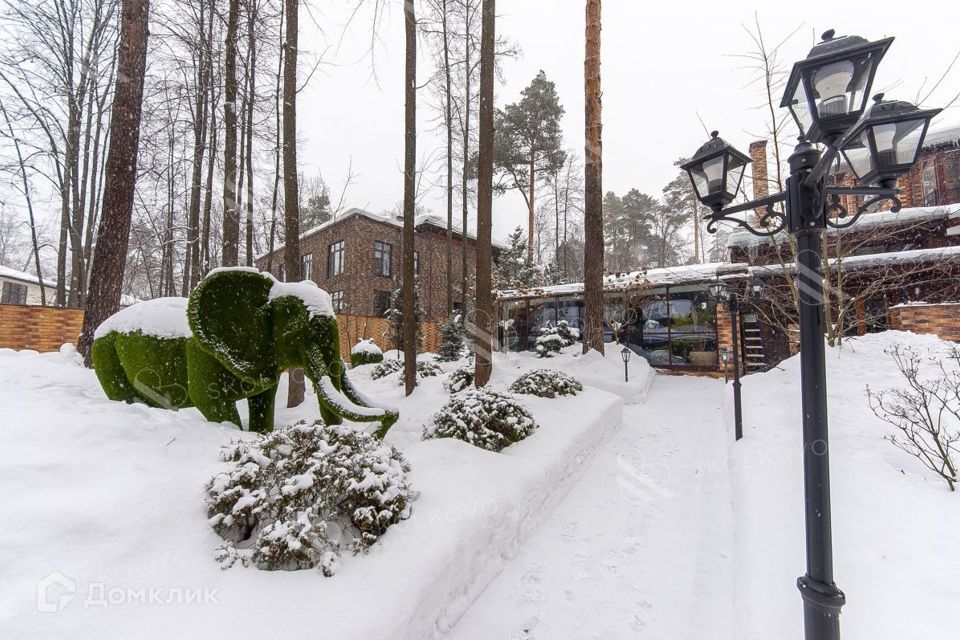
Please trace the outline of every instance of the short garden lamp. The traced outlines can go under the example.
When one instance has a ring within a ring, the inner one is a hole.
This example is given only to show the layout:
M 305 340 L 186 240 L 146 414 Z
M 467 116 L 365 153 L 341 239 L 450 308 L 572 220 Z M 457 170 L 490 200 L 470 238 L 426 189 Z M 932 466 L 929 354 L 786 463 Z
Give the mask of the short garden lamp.
M 719 351 L 720 358 L 723 364 L 724 376 L 725 384 L 728 380 L 728 364 L 731 352 L 728 347 L 722 347 Z
M 810 142 L 831 144 L 840 138 L 856 123 L 867 107 L 868 100 L 878 65 L 894 39 L 887 38 L 872 42 L 858 36 L 836 36 L 832 29 L 823 34 L 822 41 L 813 47 L 805 59 L 795 64 L 788 79 L 781 106 L 789 109 L 802 133 Z
M 841 141 L 841 151 L 850 167 L 862 184 L 876 184 L 889 188 L 895 187 L 897 178 L 908 173 L 915 163 L 925 137 L 930 120 L 939 113 L 942 109 L 920 109 L 911 103 L 902 101 L 883 101 L 883 94 L 878 94 L 866 118 L 862 119 Z
M 728 288 L 726 283 L 718 280 L 709 285 L 709 290 L 713 299 L 718 302 L 726 300 Z
M 752 280 L 749 288 L 751 300 L 755 302 L 762 300 L 765 289 L 765 283 L 756 276 Z
M 628 371 L 628 363 L 631 357 L 632 353 L 631 349 L 626 346 L 624 346 L 620 352 L 622 360 L 623 360 L 625 369 L 625 382 L 629 382 Z
M 692 158 L 680 167 L 689 174 L 699 200 L 716 213 L 735 199 L 740 187 L 747 164 L 752 161 L 749 157 L 731 146 L 718 136 L 718 131 L 712 131 L 710 140 L 698 149 Z

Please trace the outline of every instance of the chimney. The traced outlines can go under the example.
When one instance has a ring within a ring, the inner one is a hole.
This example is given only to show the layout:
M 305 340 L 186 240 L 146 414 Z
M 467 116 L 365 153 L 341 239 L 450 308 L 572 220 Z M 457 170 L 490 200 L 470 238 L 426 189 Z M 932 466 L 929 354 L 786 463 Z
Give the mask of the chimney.
M 769 195 L 769 185 L 767 165 L 767 140 L 758 140 L 750 144 L 749 151 L 753 166 L 752 171 L 753 199 L 759 199 Z M 755 209 L 755 222 L 759 226 L 761 217 L 766 214 L 765 207 Z

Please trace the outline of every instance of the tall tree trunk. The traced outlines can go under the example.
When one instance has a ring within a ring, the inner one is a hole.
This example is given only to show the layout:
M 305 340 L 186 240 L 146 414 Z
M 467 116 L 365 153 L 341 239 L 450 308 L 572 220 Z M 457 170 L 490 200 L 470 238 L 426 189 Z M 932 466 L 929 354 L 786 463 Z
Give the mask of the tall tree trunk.
M 275 92 L 275 158 L 274 177 L 271 206 L 271 218 L 269 230 L 268 245 L 267 272 L 272 272 L 273 266 L 273 256 L 275 245 L 279 185 L 280 181 L 281 146 L 282 146 L 281 113 L 282 89 L 281 85 L 284 55 L 282 49 L 278 58 Z M 280 31 L 284 32 L 285 18 L 285 7 L 281 3 L 280 26 Z
M 203 219 L 199 252 L 199 268 L 193 271 L 191 281 L 191 288 L 196 286 L 202 276 L 206 275 L 210 269 L 210 244 L 214 173 L 215 169 L 218 150 L 217 133 L 218 128 L 217 119 L 217 104 L 218 100 L 213 72 L 213 31 L 216 0 L 209 0 L 208 7 L 208 19 L 206 46 L 207 87 L 209 91 L 207 100 L 209 117 L 208 127 L 209 139 L 209 146 L 206 182 L 206 188 L 204 192 Z
M 107 161 L 104 204 L 98 229 L 89 289 L 81 333 L 78 340 L 78 347 L 89 367 L 94 330 L 108 317 L 119 309 L 123 276 L 129 239 L 135 188 L 148 34 L 149 0 L 122 0 L 121 29 L 118 50 L 118 70 L 111 125 L 110 141 Z
M 403 231 L 402 329 L 404 357 L 404 379 L 406 395 L 410 395 L 416 386 L 417 328 L 416 307 L 416 286 L 414 264 L 415 241 L 414 226 L 416 190 L 416 101 L 417 49 L 416 18 L 413 0 L 404 0 L 405 36 L 405 145 L 404 164 Z
M 224 64 L 225 82 L 224 106 L 225 124 L 224 151 L 223 221 L 222 238 L 222 251 L 221 262 L 223 266 L 237 266 L 239 245 L 239 213 L 237 209 L 237 95 L 238 91 L 237 72 L 237 37 L 239 17 L 239 0 L 229 0 Z
M 256 75 L 257 51 L 254 27 L 258 19 L 258 13 L 257 0 L 251 0 L 248 22 L 249 77 L 246 122 L 246 141 L 247 155 L 246 160 L 247 178 L 246 221 L 245 229 L 246 233 L 246 266 L 253 266 L 253 229 L 254 207 L 253 199 L 254 195 L 253 178 L 253 129 L 254 107 L 256 92 Z
M 442 0 L 443 29 L 443 47 L 445 82 L 444 88 L 445 94 L 445 122 L 447 138 L 447 236 L 446 259 L 446 309 L 448 317 L 452 316 L 453 310 L 453 233 L 452 229 L 453 219 L 453 143 L 452 84 L 449 42 L 449 23 L 448 0 Z M 466 236 L 461 239 L 466 243 Z
M 585 195 L 584 304 L 585 308 L 583 350 L 585 354 L 592 348 L 604 354 L 603 331 L 603 272 L 604 256 L 603 227 L 601 76 L 601 0 L 586 0 L 585 88 Z
M 28 212 L 31 233 L 32 249 L 37 277 L 40 289 L 41 304 L 46 307 L 46 288 L 44 284 L 40 261 L 38 240 L 30 186 L 27 174 L 27 166 L 22 155 L 21 149 L 6 109 L 0 100 L 0 110 L 3 114 L 10 138 L 13 142 L 21 176 L 24 196 Z
M 495 0 L 482 0 L 482 26 L 480 62 L 479 147 L 478 172 L 477 246 L 476 265 L 476 303 L 474 339 L 475 363 L 475 385 L 479 388 L 486 386 L 492 373 L 492 338 L 493 316 L 491 271 L 492 267 L 492 209 L 493 187 L 494 103 L 495 49 Z
M 297 132 L 296 113 L 297 85 L 298 27 L 299 0 L 286 0 L 286 22 L 284 48 L 285 57 L 284 66 L 283 101 L 283 157 L 285 224 L 285 271 L 287 280 L 298 281 L 300 268 L 299 195 L 296 136 Z M 288 407 L 295 407 L 303 402 L 305 389 L 302 369 L 289 372 Z
M 470 142 L 472 99 L 471 92 L 472 88 L 471 29 L 472 23 L 471 10 L 472 0 L 467 0 L 464 7 L 465 17 L 465 31 L 464 54 L 465 78 L 464 109 L 463 148 L 462 182 L 461 259 L 461 288 L 462 310 L 466 318 L 469 282 L 468 281 L 468 247 L 469 190 Z
M 187 246 L 181 291 L 181 295 L 186 297 L 198 280 L 196 276 L 200 268 L 200 246 L 199 242 L 201 199 L 203 172 L 203 162 L 206 151 L 207 136 L 208 82 L 206 62 L 207 51 L 205 6 L 203 2 L 199 3 L 200 53 L 198 57 L 197 82 L 193 127 L 194 131 L 194 143 L 187 236 Z
M 528 235 L 527 248 L 528 250 L 527 263 L 528 267 L 534 263 L 533 255 L 535 216 L 535 200 L 536 196 L 535 192 L 536 180 L 536 151 L 531 154 L 529 169 L 529 177 L 528 220 Z

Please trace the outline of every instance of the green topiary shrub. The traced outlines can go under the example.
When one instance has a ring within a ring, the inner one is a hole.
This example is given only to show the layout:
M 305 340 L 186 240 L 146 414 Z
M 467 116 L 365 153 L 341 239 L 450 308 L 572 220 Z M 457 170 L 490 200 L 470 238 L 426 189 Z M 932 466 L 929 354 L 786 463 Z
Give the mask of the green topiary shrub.
M 454 397 L 432 418 L 432 422 L 424 428 L 423 439 L 442 438 L 456 438 L 487 450 L 498 452 L 506 447 L 527 437 L 538 428 L 530 413 L 513 397 L 484 389 L 469 391 Z
M 533 395 L 546 398 L 553 398 L 557 396 L 574 396 L 583 390 L 581 382 L 562 371 L 546 369 L 538 369 L 522 375 L 510 386 L 509 390 L 514 393 Z
M 250 431 L 268 431 L 273 428 L 274 399 L 281 372 L 301 367 L 317 391 L 320 413 L 327 423 L 336 424 L 345 419 L 382 423 L 379 433 L 383 434 L 398 419 L 395 412 L 367 405 L 349 382 L 339 351 L 339 333 L 330 296 L 311 282 L 281 283 L 253 268 L 215 269 L 196 288 L 189 299 L 168 298 L 139 303 L 112 316 L 96 330 L 92 356 L 97 375 L 109 399 L 144 403 L 167 408 L 197 407 L 208 420 L 241 423 L 235 402 L 246 398 L 250 411 Z
M 360 366 L 380 363 L 384 360 L 382 350 L 371 340 L 360 340 L 351 351 L 351 366 L 355 367 Z
M 227 568 L 237 562 L 267 570 L 289 570 L 318 568 L 329 577 L 336 572 L 342 550 L 364 553 L 393 525 L 410 516 L 411 504 L 416 497 L 405 476 L 411 468 L 397 449 L 355 428 L 318 422 L 279 428 L 258 440 L 236 442 L 224 449 L 223 459 L 232 463 L 229 471 L 217 475 L 208 483 L 206 501 L 210 525 L 225 541 L 217 557 Z
M 451 394 L 456 394 L 472 386 L 474 382 L 474 369 L 470 367 L 461 367 L 450 374 L 444 383 L 444 387 L 447 392 Z

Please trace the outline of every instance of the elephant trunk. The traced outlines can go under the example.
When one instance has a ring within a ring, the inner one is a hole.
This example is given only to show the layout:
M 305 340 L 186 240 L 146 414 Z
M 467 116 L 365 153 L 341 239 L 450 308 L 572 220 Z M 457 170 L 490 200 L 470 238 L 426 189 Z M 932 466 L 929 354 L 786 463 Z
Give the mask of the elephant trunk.
M 329 367 L 319 350 L 307 349 L 308 366 L 307 371 L 314 385 L 320 405 L 321 413 L 326 421 L 339 423 L 344 419 L 356 422 L 381 422 L 381 428 L 375 433 L 382 438 L 398 418 L 398 414 L 391 410 L 375 406 L 364 398 L 353 386 L 346 375 L 342 361 L 338 357 Z

